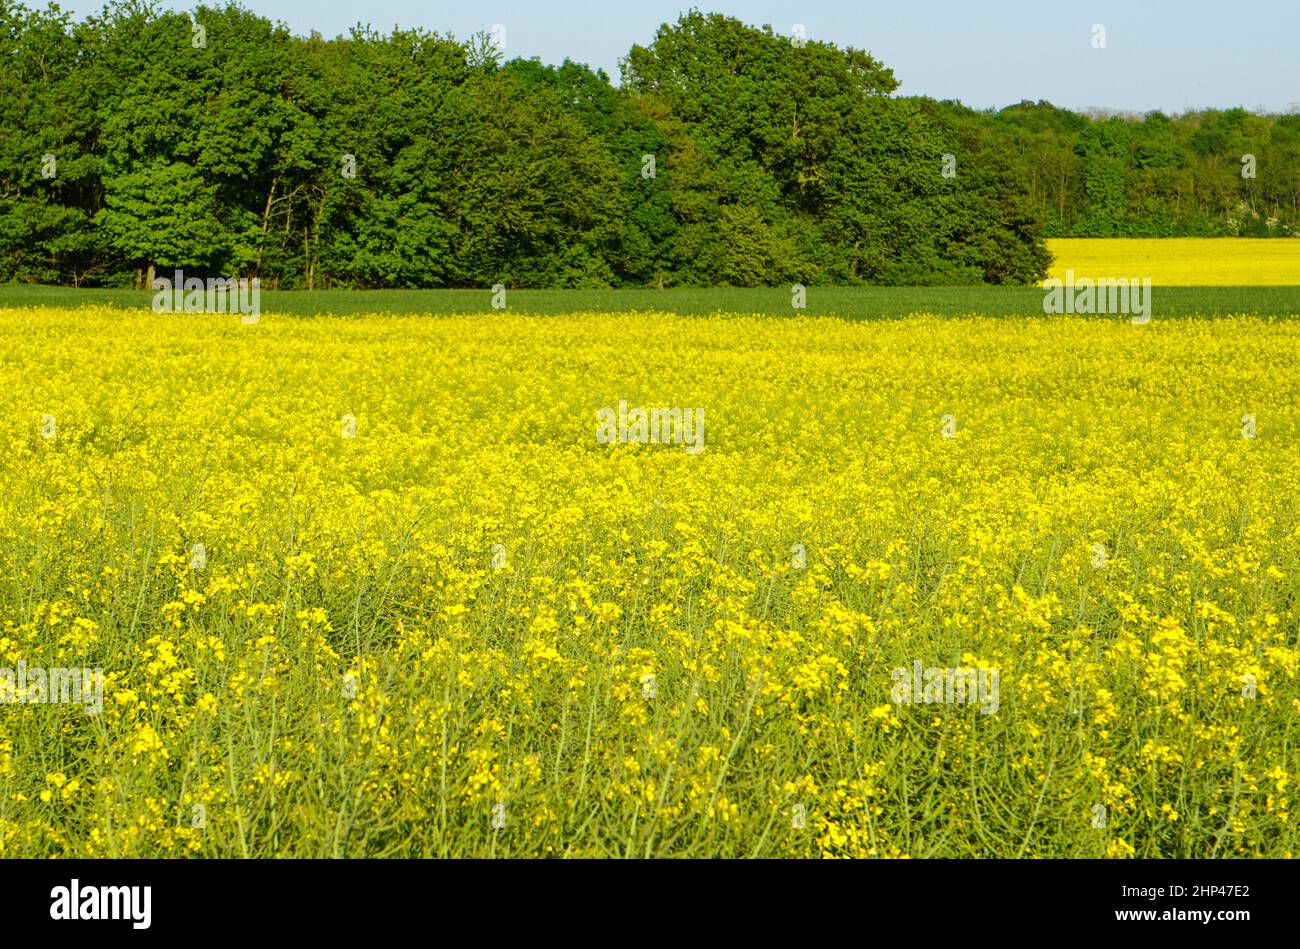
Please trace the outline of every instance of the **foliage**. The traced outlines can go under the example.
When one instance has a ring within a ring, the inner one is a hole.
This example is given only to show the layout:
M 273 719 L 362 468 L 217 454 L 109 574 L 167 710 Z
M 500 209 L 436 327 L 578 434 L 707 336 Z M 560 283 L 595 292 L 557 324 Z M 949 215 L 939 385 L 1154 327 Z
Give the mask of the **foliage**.
M 897 85 L 889 69 L 862 51 L 791 39 L 723 17 L 691 12 L 628 54 L 622 87 L 579 63 L 502 62 L 481 36 L 464 42 L 424 31 L 355 29 L 346 39 L 299 38 L 239 6 L 197 7 L 192 15 L 160 10 L 147 2 L 116 0 L 99 16 L 76 22 L 54 8 L 41 13 L 1 0 L 0 73 L 5 144 L 0 150 L 0 280 L 140 286 L 154 267 L 260 277 L 267 287 L 528 287 L 1033 282 L 1047 264 L 1037 223 L 1016 204 L 1008 166 L 967 136 L 968 175 L 941 176 L 943 155 L 961 149 L 960 136 L 937 111 L 891 95 Z M 40 178 L 43 154 L 60 162 L 56 178 Z
M 484 35 L 463 40 L 421 30 L 355 28 L 346 38 L 299 37 L 236 4 L 173 12 L 146 0 L 118 0 L 80 22 L 53 6 L 43 11 L 0 0 L 0 281 L 139 287 L 155 268 L 183 267 L 195 275 L 258 276 L 267 288 L 617 287 L 1035 283 L 1049 264 L 1043 236 L 1278 236 L 1295 234 L 1300 208 L 1300 116 L 1259 116 L 1240 109 L 1165 117 L 1082 116 L 1039 102 L 979 113 L 952 102 L 900 97 L 894 72 L 863 50 L 791 38 L 720 15 L 691 11 L 627 53 L 620 86 L 582 64 L 501 59 Z M 1257 178 L 1242 178 L 1242 155 L 1256 158 Z

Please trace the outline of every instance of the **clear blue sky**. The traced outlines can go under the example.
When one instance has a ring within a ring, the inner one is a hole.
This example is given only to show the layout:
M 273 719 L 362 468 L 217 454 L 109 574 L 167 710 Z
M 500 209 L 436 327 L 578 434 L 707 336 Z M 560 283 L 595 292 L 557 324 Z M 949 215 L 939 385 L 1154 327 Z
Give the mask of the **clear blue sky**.
M 804 25 L 809 37 L 866 49 L 890 66 L 902 83 L 901 93 L 959 99 L 974 107 L 1000 107 L 1025 99 L 1044 99 L 1075 110 L 1092 106 L 1137 111 L 1239 106 L 1270 111 L 1300 110 L 1300 0 L 969 0 L 799 0 L 792 2 L 701 0 L 693 5 L 787 32 L 795 22 Z M 478 0 L 458 3 L 382 0 L 349 3 L 326 0 L 245 0 L 243 5 L 304 34 L 314 29 L 331 37 L 362 21 L 384 31 L 395 25 L 420 26 L 462 38 L 500 23 L 506 27 L 507 54 L 558 63 L 566 57 L 604 69 L 617 82 L 619 59 L 633 43 L 649 43 L 658 25 L 692 6 L 691 0 Z M 79 15 L 99 8 L 100 0 L 66 0 L 60 5 Z M 1106 26 L 1106 50 L 1091 48 L 1093 24 Z M 195 3 L 169 0 L 166 6 L 189 10 Z

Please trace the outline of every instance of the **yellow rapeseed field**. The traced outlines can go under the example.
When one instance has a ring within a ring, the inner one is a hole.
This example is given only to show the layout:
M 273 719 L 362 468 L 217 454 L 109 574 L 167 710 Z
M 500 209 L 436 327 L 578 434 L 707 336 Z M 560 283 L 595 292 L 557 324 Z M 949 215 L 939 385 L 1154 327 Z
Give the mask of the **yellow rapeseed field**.
M 1265 320 L 913 319 L 875 323 L 806 318 L 622 315 L 309 318 L 147 314 L 110 310 L 0 309 L 0 666 L 30 676 L 0 709 L 0 850 L 6 856 L 1292 856 L 1298 841 L 1290 810 L 1300 740 L 1299 568 L 1300 324 Z M 604 408 L 701 409 L 702 449 L 597 438 Z M 32 698 L 31 669 L 102 669 L 103 707 Z M 930 669 L 967 669 L 976 691 L 930 692 Z
M 1046 241 L 1054 259 L 1048 276 L 1065 280 L 1067 270 L 1073 270 L 1076 278 L 1149 278 L 1155 286 L 1283 286 L 1300 285 L 1300 239 L 1204 238 L 1131 239 L 1123 238 L 1059 238 Z

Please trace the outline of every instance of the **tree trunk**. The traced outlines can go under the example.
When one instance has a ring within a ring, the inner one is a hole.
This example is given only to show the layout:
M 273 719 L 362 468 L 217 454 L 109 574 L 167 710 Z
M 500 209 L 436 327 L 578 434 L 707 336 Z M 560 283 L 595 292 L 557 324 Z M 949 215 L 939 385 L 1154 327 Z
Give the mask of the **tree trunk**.
M 268 231 L 271 212 L 274 202 L 274 197 L 278 181 L 278 176 L 272 180 L 266 201 L 261 229 L 261 238 L 259 242 L 257 266 L 256 271 L 259 277 L 261 273 L 265 246 Z
M 309 236 L 309 228 L 304 228 L 304 265 L 306 282 L 308 291 L 314 289 L 314 273 L 312 261 L 311 248 Z

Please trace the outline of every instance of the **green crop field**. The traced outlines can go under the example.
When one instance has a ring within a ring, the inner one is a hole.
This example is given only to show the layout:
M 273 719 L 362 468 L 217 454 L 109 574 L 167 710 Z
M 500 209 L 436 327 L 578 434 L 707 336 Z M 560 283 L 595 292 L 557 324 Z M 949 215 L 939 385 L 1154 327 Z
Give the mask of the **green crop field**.
M 578 312 L 665 312 L 683 315 L 708 315 L 716 312 L 777 315 L 817 315 L 859 319 L 899 318 L 919 314 L 938 316 L 1026 316 L 1042 314 L 1043 289 L 1035 287 L 974 286 L 968 287 L 812 287 L 807 289 L 806 310 L 794 310 L 790 288 L 725 288 L 509 290 L 506 298 L 508 311 L 524 314 L 557 315 Z M 386 290 L 262 291 L 261 301 L 264 312 L 294 315 L 455 314 L 491 312 L 492 291 L 486 289 Z M 1292 286 L 1268 287 L 1154 287 L 1152 294 L 1153 315 L 1171 317 L 1245 314 L 1286 318 L 1300 316 L 1300 288 Z M 153 296 L 149 292 L 118 289 L 88 290 L 32 285 L 0 286 L 0 307 L 50 307 L 109 306 L 131 309 L 149 309 Z

